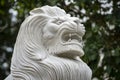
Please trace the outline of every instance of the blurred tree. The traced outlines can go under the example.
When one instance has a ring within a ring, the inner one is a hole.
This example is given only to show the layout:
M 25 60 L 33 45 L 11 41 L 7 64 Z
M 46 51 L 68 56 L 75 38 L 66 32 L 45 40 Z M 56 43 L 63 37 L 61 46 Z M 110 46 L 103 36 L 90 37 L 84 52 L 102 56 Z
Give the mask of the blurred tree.
M 84 48 L 86 55 L 83 57 L 84 61 L 88 63 L 88 64 L 91 68 L 93 72 L 93 80 L 119 80 L 120 78 L 120 30 L 120 1 L 118 0 L 51 0 L 53 1 L 47 0 L 0 0 L 0 80 L 2 80 L 9 74 L 10 70 L 10 63 L 14 45 L 16 38 L 20 25 L 23 21 L 29 14 L 29 11 L 34 8 L 39 7 L 46 5 L 50 5 L 53 6 L 55 5 L 60 7 L 73 16 L 80 17 L 81 21 L 85 26 L 86 30 L 86 34 L 84 38 L 85 47 Z

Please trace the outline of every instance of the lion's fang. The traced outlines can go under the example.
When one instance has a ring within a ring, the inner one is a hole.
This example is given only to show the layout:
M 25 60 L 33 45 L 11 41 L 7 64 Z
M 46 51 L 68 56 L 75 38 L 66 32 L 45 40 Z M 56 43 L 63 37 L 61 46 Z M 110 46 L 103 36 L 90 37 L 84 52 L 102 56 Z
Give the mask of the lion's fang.
M 71 38 L 72 34 L 69 34 L 69 38 L 68 42 L 71 42 Z

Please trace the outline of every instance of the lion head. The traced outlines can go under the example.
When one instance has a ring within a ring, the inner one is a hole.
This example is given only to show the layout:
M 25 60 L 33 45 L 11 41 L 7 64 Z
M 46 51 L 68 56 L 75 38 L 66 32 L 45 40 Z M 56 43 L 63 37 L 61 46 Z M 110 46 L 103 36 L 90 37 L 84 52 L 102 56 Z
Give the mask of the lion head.
M 83 45 L 82 44 L 82 36 L 84 35 L 85 31 L 84 26 L 81 24 L 79 19 L 75 17 L 72 17 L 68 14 L 67 14 L 61 9 L 57 7 L 51 7 L 45 6 L 40 9 L 36 9 L 31 11 L 30 13 L 33 15 L 40 14 L 38 15 L 45 16 L 44 20 L 43 19 L 42 24 L 46 24 L 44 25 L 40 25 L 42 29 L 42 31 L 40 31 L 42 35 L 42 36 L 38 38 L 41 39 L 42 39 L 42 44 L 46 51 L 47 51 L 48 55 L 60 56 L 67 57 L 71 57 L 73 58 L 77 56 L 83 56 L 84 54 L 83 50 L 82 49 Z M 46 18 L 46 21 L 43 21 L 45 20 Z
M 34 73 L 39 73 L 38 75 L 42 74 L 44 73 L 40 73 L 44 67 L 41 68 L 42 64 L 48 63 L 50 61 L 49 59 L 54 60 L 54 59 L 59 60 L 64 63 L 64 60 L 68 59 L 67 60 L 68 64 L 69 59 L 76 59 L 76 57 L 80 57 L 84 55 L 83 47 L 82 42 L 82 38 L 85 32 L 84 26 L 83 25 L 78 18 L 74 17 L 72 17 L 63 10 L 57 7 L 43 6 L 44 7 L 33 9 L 35 10 L 30 11 L 30 16 L 28 16 L 22 24 L 19 31 L 17 39 L 15 44 L 13 56 L 12 58 L 11 69 L 12 76 L 16 79 L 24 79 L 28 80 L 31 79 L 35 79 L 28 76 L 31 74 L 37 77 Z M 71 62 L 73 66 L 74 63 L 77 67 L 79 62 L 74 62 L 76 63 Z M 72 78 L 68 80 L 76 80 L 79 78 L 73 79 Z M 65 80 L 63 79 L 54 79 L 55 80 Z M 79 64 L 85 64 L 83 62 Z M 76 73 L 72 74 L 71 75 L 71 76 L 75 74 Z M 38 80 L 43 80 L 41 79 L 39 78 Z M 44 80 L 48 80 L 48 79 L 43 79 Z M 52 60 L 50 63 L 52 64 Z M 53 79 L 49 79 L 50 80 L 54 80 Z M 56 58 L 53 59 L 53 57 L 54 57 Z M 86 80 L 88 79 L 83 78 Z M 50 58 L 49 57 L 53 56 Z M 73 70 L 74 72 L 74 67 Z

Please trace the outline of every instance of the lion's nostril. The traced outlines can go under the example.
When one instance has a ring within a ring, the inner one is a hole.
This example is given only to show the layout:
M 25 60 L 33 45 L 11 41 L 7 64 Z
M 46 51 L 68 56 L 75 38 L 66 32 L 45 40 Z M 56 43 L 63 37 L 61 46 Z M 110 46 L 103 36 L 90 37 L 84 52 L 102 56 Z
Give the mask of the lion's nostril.
M 72 21 L 76 24 L 78 24 L 78 21 L 76 20 Z

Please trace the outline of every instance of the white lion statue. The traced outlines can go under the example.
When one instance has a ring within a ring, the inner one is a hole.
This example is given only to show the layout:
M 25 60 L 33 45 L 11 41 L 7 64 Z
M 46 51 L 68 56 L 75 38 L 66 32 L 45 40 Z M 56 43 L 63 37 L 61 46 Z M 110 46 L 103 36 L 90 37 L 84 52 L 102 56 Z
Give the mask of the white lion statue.
M 30 16 L 25 19 L 20 28 L 17 39 L 15 45 L 11 63 L 11 74 L 4 80 L 91 80 L 92 71 L 91 70 L 87 65 L 87 64 L 83 62 L 80 58 L 80 57 L 84 55 L 83 47 L 82 38 L 85 32 L 84 26 L 83 26 L 78 18 L 74 17 L 72 17 L 63 10 L 58 7 L 54 6 L 55 7 L 48 6 L 44 6 L 40 8 L 35 8 L 34 10 L 30 11 Z

